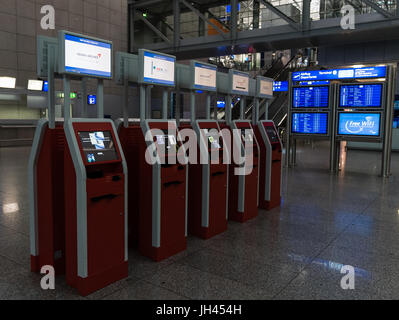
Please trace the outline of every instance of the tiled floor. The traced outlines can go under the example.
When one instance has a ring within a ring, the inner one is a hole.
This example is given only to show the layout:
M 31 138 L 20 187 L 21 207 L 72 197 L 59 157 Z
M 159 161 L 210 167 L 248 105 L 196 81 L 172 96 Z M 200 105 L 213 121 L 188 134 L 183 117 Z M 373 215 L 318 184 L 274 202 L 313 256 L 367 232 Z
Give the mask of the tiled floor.
M 375 152 L 349 151 L 344 171 L 338 176 L 331 176 L 328 171 L 328 146 L 322 144 L 298 146 L 297 167 L 284 172 L 283 206 L 269 212 L 260 211 L 257 218 L 245 224 L 229 223 L 229 229 L 226 233 L 207 241 L 189 237 L 187 251 L 160 263 L 155 263 L 141 256 L 133 249 L 129 255 L 129 278 L 114 284 L 87 297 L 91 299 L 334 299 L 384 299 L 399 298 L 399 200 L 397 196 L 399 188 L 399 154 L 393 154 L 392 177 L 385 181 L 378 176 L 380 169 L 380 154 Z M 68 287 L 63 277 L 56 277 L 56 291 L 44 291 L 40 289 L 40 275 L 29 273 L 29 229 L 27 179 L 27 164 L 30 148 L 0 148 L 0 299 L 80 299 L 75 290 Z M 340 272 L 342 265 L 351 265 L 356 269 L 355 290 L 343 290 L 340 286 L 342 276 Z

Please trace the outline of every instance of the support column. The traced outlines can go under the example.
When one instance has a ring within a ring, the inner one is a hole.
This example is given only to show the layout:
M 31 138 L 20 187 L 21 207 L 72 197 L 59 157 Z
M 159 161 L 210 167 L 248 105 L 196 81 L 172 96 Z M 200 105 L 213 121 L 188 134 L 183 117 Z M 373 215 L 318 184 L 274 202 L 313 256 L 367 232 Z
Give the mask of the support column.
M 142 121 L 146 119 L 146 90 L 145 85 L 140 85 L 139 89 L 140 107 L 140 120 Z
M 265 103 L 265 109 L 264 116 L 264 120 L 268 120 L 269 118 L 268 114 L 269 112 L 269 103 L 268 99 Z
M 260 25 L 260 1 L 258 0 L 254 0 L 253 3 L 253 29 L 259 29 Z
M 55 87 L 54 74 L 55 58 L 56 60 L 55 53 L 55 48 L 52 46 L 49 47 L 48 64 L 48 108 L 49 128 L 54 130 L 55 126 Z
M 302 26 L 303 30 L 307 31 L 310 30 L 310 12 L 311 0 L 303 0 L 302 20 Z
M 103 119 L 104 117 L 104 81 L 103 79 L 99 79 L 98 81 L 97 88 L 97 118 L 99 119 Z
M 179 48 L 180 44 L 180 1 L 178 0 L 173 0 L 173 4 L 174 24 L 174 45 L 175 49 Z
M 238 0 L 232 0 L 230 1 L 231 7 L 231 19 L 230 17 L 231 25 L 231 38 L 233 41 L 237 39 L 237 33 L 238 15 Z
M 135 46 L 134 48 L 135 40 L 134 30 L 135 20 L 135 13 L 134 4 L 130 4 L 128 5 L 129 15 L 129 40 L 128 49 L 130 53 L 134 52 Z
M 70 118 L 71 108 L 71 103 L 70 94 L 71 90 L 70 85 L 70 80 L 68 76 L 66 75 L 65 74 L 63 79 L 64 85 L 64 125 L 66 125 L 66 124 Z
M 168 119 L 168 91 L 165 87 L 165 89 L 163 89 L 162 106 L 162 117 L 164 120 Z
M 88 117 L 88 113 L 87 92 L 87 78 L 83 78 L 82 81 L 81 85 L 82 87 L 82 109 L 81 116 L 82 118 L 86 118 Z
M 232 99 L 231 95 L 227 95 L 225 99 L 225 116 L 226 124 L 229 125 L 231 124 L 231 109 Z
M 152 102 L 151 93 L 152 87 L 151 85 L 147 85 L 146 87 L 146 91 L 145 95 L 146 97 L 145 101 L 146 118 L 148 119 L 152 119 Z
M 190 109 L 191 123 L 194 123 L 196 118 L 195 101 L 195 95 L 194 91 L 190 91 Z
M 209 94 L 207 94 L 206 101 L 206 119 L 210 119 L 211 117 L 211 95 Z
M 240 119 L 243 120 L 244 120 L 244 116 L 245 104 L 246 103 L 245 98 L 246 97 L 242 96 L 240 98 Z

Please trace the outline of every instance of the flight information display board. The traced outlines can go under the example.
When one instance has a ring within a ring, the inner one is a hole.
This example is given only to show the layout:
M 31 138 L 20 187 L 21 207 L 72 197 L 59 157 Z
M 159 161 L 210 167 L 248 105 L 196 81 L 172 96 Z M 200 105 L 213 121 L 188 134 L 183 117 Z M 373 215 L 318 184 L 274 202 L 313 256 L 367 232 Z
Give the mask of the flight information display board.
M 378 137 L 380 136 L 381 116 L 383 115 L 380 113 L 370 113 L 348 112 L 342 112 L 338 114 L 338 135 L 351 136 L 357 136 Z
M 307 134 L 311 135 L 313 134 L 324 135 L 328 134 L 328 112 L 321 112 L 317 113 L 317 112 L 312 113 L 300 112 L 293 112 L 292 115 L 292 125 L 291 132 L 295 134 Z
M 83 131 L 78 133 L 83 151 L 87 161 L 87 163 L 91 164 L 100 162 L 113 161 L 119 159 L 116 149 L 114 140 L 110 131 L 84 132 Z
M 380 108 L 382 105 L 382 94 L 383 84 L 355 84 L 353 85 L 342 85 L 340 88 L 340 107 L 347 108 Z
M 293 102 L 292 104 L 293 108 L 328 108 L 329 102 L 329 86 L 309 86 L 307 87 L 297 87 L 293 88 Z

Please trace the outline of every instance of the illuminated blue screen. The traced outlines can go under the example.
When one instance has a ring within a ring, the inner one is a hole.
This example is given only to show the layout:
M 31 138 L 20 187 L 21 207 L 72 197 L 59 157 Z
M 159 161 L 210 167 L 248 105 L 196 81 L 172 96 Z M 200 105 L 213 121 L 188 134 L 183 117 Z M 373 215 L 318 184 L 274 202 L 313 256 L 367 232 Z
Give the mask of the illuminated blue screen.
M 87 104 L 90 105 L 96 105 L 96 95 L 88 95 L 88 99 Z
M 340 106 L 343 107 L 355 108 L 356 107 L 381 107 L 382 97 L 382 84 L 362 84 L 360 85 L 345 85 L 341 86 L 340 93 Z
M 293 89 L 293 108 L 328 108 L 329 92 L 329 86 L 311 86 L 309 87 L 298 87 Z
M 48 81 L 44 81 L 43 83 L 43 87 L 42 91 L 44 92 L 48 92 L 49 86 Z
M 380 136 L 380 125 L 381 113 L 347 113 L 339 113 L 338 128 L 338 134 L 341 135 L 369 136 Z
M 304 113 L 292 113 L 292 133 L 307 134 L 328 134 L 328 113 Z
M 276 81 L 274 82 L 273 83 L 273 91 L 276 92 L 287 92 L 288 90 L 288 81 Z

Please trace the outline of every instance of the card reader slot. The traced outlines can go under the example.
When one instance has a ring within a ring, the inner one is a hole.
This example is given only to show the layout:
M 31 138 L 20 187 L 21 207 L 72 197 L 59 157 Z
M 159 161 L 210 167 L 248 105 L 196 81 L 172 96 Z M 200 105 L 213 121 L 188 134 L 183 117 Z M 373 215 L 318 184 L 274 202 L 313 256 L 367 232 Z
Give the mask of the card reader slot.
M 164 183 L 164 187 L 166 188 L 174 185 L 179 185 L 183 183 L 182 181 L 172 181 Z
M 91 200 L 93 202 L 99 202 L 103 200 L 111 200 L 117 197 L 119 195 L 111 194 L 108 194 L 104 195 L 96 197 L 92 197 Z
M 222 171 L 220 171 L 218 172 L 212 173 L 212 176 L 218 176 L 225 175 L 226 172 Z

